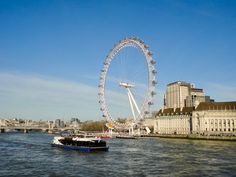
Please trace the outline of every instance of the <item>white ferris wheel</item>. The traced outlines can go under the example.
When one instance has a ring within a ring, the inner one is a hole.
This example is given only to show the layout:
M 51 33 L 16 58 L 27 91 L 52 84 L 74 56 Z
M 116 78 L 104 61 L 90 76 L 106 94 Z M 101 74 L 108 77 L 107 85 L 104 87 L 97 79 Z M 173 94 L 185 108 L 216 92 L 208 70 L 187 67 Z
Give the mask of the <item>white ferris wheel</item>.
M 157 70 L 156 72 L 155 66 L 156 62 L 153 58 L 148 46 L 140 39 L 135 37 L 128 37 L 122 40 L 121 40 L 116 44 L 114 46 L 106 57 L 101 71 L 99 83 L 99 94 L 98 92 L 99 98 L 100 109 L 102 112 L 103 116 L 114 128 L 119 129 L 129 129 L 135 126 L 139 126 L 142 120 L 151 115 L 150 114 L 150 106 L 153 105 L 153 98 L 156 93 L 155 91 L 155 87 L 157 83 L 156 78 Z M 127 82 L 121 80 L 116 84 L 126 90 L 127 96 L 128 97 L 127 102 L 129 102 L 130 107 L 132 114 L 132 120 L 127 123 L 121 123 L 115 120 L 111 114 L 108 109 L 107 101 L 105 96 L 106 94 L 106 83 L 108 76 L 108 72 L 111 64 L 116 55 L 123 49 L 127 47 L 133 47 L 138 49 L 143 55 L 146 61 L 147 70 L 147 89 L 144 94 L 144 97 L 140 105 L 137 104 L 133 90 L 136 88 L 135 84 L 131 81 Z

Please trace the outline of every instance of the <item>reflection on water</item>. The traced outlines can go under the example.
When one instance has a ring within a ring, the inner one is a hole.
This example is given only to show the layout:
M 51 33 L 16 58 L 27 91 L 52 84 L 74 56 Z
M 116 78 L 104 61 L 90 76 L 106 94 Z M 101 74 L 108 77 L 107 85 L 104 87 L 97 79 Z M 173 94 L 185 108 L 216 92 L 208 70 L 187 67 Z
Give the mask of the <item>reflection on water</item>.
M 21 133 L 4 133 L 0 135 L 0 176 L 88 176 L 175 176 L 234 176 L 236 173 L 236 142 L 204 141 L 177 139 L 147 139 L 149 138 L 135 140 L 115 139 L 107 140 L 110 147 L 109 152 L 84 153 L 53 148 L 50 145 L 53 136 L 48 134 L 36 133 L 23 134 Z

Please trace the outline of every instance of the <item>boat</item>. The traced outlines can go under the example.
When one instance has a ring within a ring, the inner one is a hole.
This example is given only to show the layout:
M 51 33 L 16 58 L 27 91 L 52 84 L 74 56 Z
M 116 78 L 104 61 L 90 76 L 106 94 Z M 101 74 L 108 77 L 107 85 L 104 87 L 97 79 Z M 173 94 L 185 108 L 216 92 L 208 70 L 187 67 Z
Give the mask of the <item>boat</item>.
M 109 147 L 108 145 L 107 147 L 106 141 L 102 140 L 99 138 L 90 137 L 72 136 L 67 137 L 59 136 L 55 136 L 51 144 L 52 147 L 57 147 L 70 150 L 85 151 L 85 152 L 98 151 L 108 151 Z
M 112 136 L 108 135 L 98 135 L 95 137 L 103 139 L 112 138 Z

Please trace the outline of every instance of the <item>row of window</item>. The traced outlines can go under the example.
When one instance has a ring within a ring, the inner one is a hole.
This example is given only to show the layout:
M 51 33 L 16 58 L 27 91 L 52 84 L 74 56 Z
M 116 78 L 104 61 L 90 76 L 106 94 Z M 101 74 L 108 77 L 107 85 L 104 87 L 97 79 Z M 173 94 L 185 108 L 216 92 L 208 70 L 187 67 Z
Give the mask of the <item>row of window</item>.
M 189 131 L 189 128 L 160 128 L 161 131 Z
M 222 131 L 227 132 L 225 131 L 231 132 L 235 132 L 236 130 L 235 128 L 231 129 L 231 128 L 226 129 L 225 127 L 224 129 L 218 128 L 220 129 L 217 128 L 213 129 L 215 128 L 211 128 L 211 131 L 220 131 L 221 132 Z M 207 131 L 208 131 L 207 127 L 206 130 Z
M 214 124 L 215 121 L 215 124 L 219 124 L 217 123 L 221 124 L 224 123 L 222 124 L 226 124 L 226 123 L 230 125 L 230 124 L 234 125 L 234 120 L 232 119 L 233 120 L 226 119 L 228 120 L 222 119 L 224 120 L 220 119 L 219 120 L 217 119 L 211 119 L 210 122 L 212 124 Z M 204 123 L 207 124 L 207 122 Z

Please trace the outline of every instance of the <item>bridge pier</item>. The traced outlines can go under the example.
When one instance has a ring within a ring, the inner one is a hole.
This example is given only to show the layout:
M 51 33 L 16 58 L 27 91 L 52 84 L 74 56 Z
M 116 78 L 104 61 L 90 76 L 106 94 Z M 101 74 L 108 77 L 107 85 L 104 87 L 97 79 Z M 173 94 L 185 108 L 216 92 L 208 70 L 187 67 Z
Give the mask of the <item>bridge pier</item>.
M 5 131 L 4 127 L 3 129 L 2 127 L 0 130 L 0 133 L 4 133 Z

